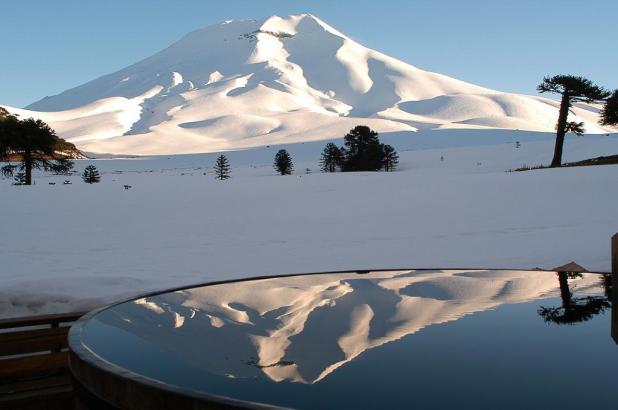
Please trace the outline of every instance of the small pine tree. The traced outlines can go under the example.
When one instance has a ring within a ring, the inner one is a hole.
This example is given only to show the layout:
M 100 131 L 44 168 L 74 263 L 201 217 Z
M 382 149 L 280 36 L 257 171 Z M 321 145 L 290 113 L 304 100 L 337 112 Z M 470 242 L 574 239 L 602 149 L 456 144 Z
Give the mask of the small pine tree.
M 284 149 L 282 149 L 277 152 L 274 162 L 274 167 L 280 175 L 288 175 L 292 174 L 293 170 L 293 164 L 290 154 Z
M 228 161 L 225 155 L 221 155 L 217 158 L 214 170 L 215 168 L 215 178 L 219 180 L 225 180 L 230 178 L 230 166 Z
M 90 165 L 85 168 L 85 169 L 82 175 L 82 178 L 84 182 L 91 184 L 100 182 L 100 175 L 98 171 L 94 165 Z
M 383 166 L 385 171 L 390 172 L 394 171 L 398 163 L 399 158 L 397 153 L 391 145 L 386 144 L 382 146 L 383 156 Z
M 323 150 L 320 162 L 321 170 L 324 172 L 334 172 L 342 166 L 343 156 L 340 148 L 333 143 L 328 143 Z

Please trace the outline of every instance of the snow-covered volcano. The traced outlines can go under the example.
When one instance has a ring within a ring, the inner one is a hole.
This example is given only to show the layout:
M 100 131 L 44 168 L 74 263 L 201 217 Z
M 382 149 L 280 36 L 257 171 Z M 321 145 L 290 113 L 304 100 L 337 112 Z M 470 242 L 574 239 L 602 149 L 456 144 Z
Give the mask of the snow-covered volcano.
M 498 128 L 543 131 L 553 131 L 557 116 L 557 102 L 543 98 L 498 92 L 420 69 L 361 45 L 314 16 L 304 14 L 285 17 L 274 16 L 256 21 L 228 21 L 190 33 L 169 47 L 129 67 L 51 97 L 46 97 L 23 110 L 7 108 L 25 117 L 32 116 L 46 120 L 63 137 L 75 143 L 84 151 L 125 154 L 163 154 L 208 152 L 273 144 L 297 142 L 341 137 L 354 125 L 365 124 L 381 132 L 442 128 Z M 597 125 L 597 108 L 581 105 L 574 109 L 573 120 L 584 121 L 587 132 L 600 133 L 609 131 Z

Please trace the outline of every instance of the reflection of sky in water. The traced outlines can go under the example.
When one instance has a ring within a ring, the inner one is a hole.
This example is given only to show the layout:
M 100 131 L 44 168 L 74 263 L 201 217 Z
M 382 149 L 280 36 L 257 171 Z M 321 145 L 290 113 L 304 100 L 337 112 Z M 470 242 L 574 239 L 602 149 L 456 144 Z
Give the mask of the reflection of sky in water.
M 426 406 L 450 408 L 463 400 L 477 408 L 516 408 L 544 404 L 562 408 L 589 407 L 609 401 L 618 382 L 618 348 L 610 337 L 610 315 L 604 307 L 582 322 L 572 325 L 547 324 L 539 314 L 540 306 L 563 309 L 565 292 L 556 273 L 516 271 L 399 271 L 361 275 L 350 273 L 291 277 L 227 284 L 175 292 L 121 304 L 97 314 L 84 327 L 84 344 L 110 362 L 153 379 L 214 394 L 292 407 L 337 407 L 360 408 Z M 587 274 L 566 281 L 571 299 L 582 303 L 593 299 L 609 305 L 602 275 Z M 576 377 L 578 388 L 568 388 Z

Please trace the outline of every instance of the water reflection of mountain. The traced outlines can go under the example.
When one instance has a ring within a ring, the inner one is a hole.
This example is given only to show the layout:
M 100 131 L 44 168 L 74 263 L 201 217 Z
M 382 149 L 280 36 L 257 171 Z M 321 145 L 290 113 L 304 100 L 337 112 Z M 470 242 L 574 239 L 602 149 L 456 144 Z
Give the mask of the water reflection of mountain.
M 192 289 L 151 297 L 124 304 L 96 316 L 99 320 L 133 333 L 173 353 L 180 360 L 185 360 L 212 373 L 238 378 L 267 378 L 273 381 L 316 383 L 363 352 L 414 333 L 430 325 L 456 320 L 464 315 L 490 309 L 505 303 L 517 303 L 561 294 L 555 273 L 518 271 L 436 271 L 411 271 L 377 272 L 364 275 L 349 273 L 302 276 L 236 283 Z M 598 288 L 599 276 L 585 274 L 568 284 L 582 294 Z

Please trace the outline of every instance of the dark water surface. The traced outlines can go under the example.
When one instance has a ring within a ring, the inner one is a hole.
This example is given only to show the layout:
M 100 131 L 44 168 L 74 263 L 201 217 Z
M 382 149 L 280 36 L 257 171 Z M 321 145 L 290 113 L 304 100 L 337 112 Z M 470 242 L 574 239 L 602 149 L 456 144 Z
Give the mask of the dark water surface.
M 157 381 L 210 394 L 294 408 L 515 408 L 618 408 L 618 339 L 612 338 L 612 288 L 610 275 L 522 271 L 466 271 L 434 270 L 327 274 L 258 280 L 182 290 L 119 304 L 97 314 L 84 325 L 83 344 L 98 356 L 115 365 Z

